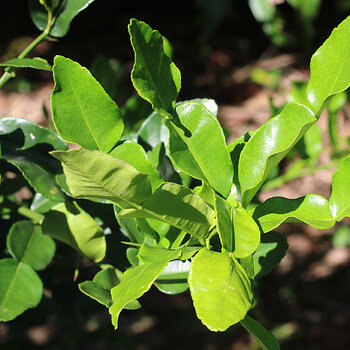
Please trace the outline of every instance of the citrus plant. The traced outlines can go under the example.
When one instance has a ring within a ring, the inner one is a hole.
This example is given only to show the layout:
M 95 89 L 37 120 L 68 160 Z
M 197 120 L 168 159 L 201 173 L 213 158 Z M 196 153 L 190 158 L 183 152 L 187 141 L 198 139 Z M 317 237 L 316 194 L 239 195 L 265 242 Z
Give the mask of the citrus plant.
M 164 37 L 144 22 L 132 19 L 128 27 L 135 58 L 131 79 L 139 95 L 151 104 L 154 112 L 147 117 L 136 134 L 125 134 L 121 110 L 86 68 L 68 58 L 56 55 L 52 69 L 55 85 L 51 98 L 52 118 L 59 135 L 22 119 L 0 118 L 2 158 L 8 168 L 20 173 L 36 193 L 29 208 L 15 203 L 12 191 L 13 179 L 4 177 L 2 185 L 5 191 L 1 198 L 4 217 L 15 211 L 30 219 L 14 223 L 7 237 L 7 248 L 12 258 L 0 259 L 0 320 L 9 321 L 40 302 L 43 285 L 36 271 L 44 269 L 53 257 L 55 248 L 53 239 L 68 244 L 81 255 L 97 263 L 102 268 L 93 279 L 78 284 L 81 291 L 108 308 L 115 329 L 123 309 L 138 309 L 141 305 L 138 299 L 153 286 L 167 294 L 178 294 L 189 288 L 197 317 L 212 331 L 223 331 L 238 322 L 251 333 L 263 349 L 278 349 L 279 345 L 274 336 L 247 314 L 254 306 L 254 281 L 266 274 L 282 259 L 288 247 L 286 239 L 275 229 L 284 222 L 303 222 L 320 229 L 330 228 L 349 214 L 350 198 L 349 172 L 350 158 L 344 158 L 333 174 L 332 194 L 329 200 L 317 194 L 309 194 L 297 199 L 273 197 L 256 206 L 253 200 L 269 174 L 317 121 L 328 97 L 344 91 L 350 84 L 350 18 L 346 18 L 311 58 L 311 76 L 306 89 L 307 99 L 288 103 L 280 113 L 255 130 L 226 145 L 223 131 L 216 117 L 217 107 L 214 101 L 209 99 L 177 101 L 181 85 L 181 73 L 164 49 Z M 86 201 L 113 209 L 117 221 L 124 235 L 129 266 L 112 266 L 106 259 L 106 227 L 82 208 Z M 79 145 L 80 149 L 68 150 L 67 142 Z

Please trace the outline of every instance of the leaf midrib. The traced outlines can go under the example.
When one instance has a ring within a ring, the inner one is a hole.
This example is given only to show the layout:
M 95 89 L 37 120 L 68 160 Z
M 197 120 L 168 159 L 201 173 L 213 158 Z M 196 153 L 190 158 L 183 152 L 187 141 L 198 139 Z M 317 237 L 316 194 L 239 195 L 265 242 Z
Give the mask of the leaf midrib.
M 98 148 L 98 150 L 103 151 L 96 138 L 86 116 L 85 117 L 84 111 L 75 91 L 72 84 L 71 85 L 71 81 L 68 75 L 67 76 L 67 80 L 72 91 L 75 99 L 79 107 L 84 120 L 95 143 Z

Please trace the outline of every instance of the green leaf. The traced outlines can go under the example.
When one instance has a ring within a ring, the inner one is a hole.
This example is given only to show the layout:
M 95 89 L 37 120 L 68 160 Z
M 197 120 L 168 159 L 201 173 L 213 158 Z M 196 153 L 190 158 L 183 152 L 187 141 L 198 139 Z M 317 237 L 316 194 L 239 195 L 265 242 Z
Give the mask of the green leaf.
M 51 71 L 52 69 L 51 65 L 45 60 L 45 59 L 37 57 L 33 57 L 35 58 L 16 58 L 0 63 L 0 66 L 8 67 L 25 68 L 31 68 L 41 70 Z
M 78 63 L 61 56 L 56 56 L 54 60 L 53 73 L 55 85 L 51 98 L 51 104 L 53 120 L 58 132 L 62 138 L 69 142 L 75 143 L 85 148 L 92 150 L 99 150 L 107 153 L 115 146 L 123 132 L 124 126 L 120 111 L 118 107 L 110 98 L 100 85 L 86 68 L 81 67 Z
M 111 291 L 113 303 L 109 310 L 112 317 L 112 323 L 117 330 L 119 315 L 122 309 L 130 302 L 140 297 L 149 290 L 151 286 L 167 265 L 170 260 L 179 257 L 181 253 L 174 251 L 174 254 L 165 260 L 158 260 L 155 262 L 147 264 L 143 264 L 129 269 L 123 275 L 120 284 L 113 288 Z
M 60 38 L 66 35 L 69 29 L 71 21 L 73 20 L 76 15 L 90 5 L 94 0 L 61 0 L 59 6 L 55 9 L 54 14 L 57 18 L 56 19 L 53 26 L 50 31 L 50 35 L 55 37 Z M 41 6 L 38 0 L 29 0 L 29 4 L 30 14 L 33 21 L 36 26 L 39 30 L 44 31 L 47 25 L 48 16 L 47 12 L 43 6 Z
M 294 199 L 290 199 L 282 197 L 273 197 L 268 199 L 263 203 L 257 206 L 254 211 L 253 217 L 258 223 L 263 232 L 269 232 L 284 222 L 304 222 L 316 228 L 322 229 L 326 229 L 334 226 L 335 221 L 330 210 L 328 201 L 323 196 L 312 194 L 311 194 Z
M 85 294 L 108 308 L 113 305 L 113 303 L 110 291 L 115 286 L 120 283 L 119 275 L 122 275 L 122 273 L 113 267 L 109 267 L 102 270 L 97 273 L 92 281 L 87 281 L 83 282 L 78 285 L 80 290 Z M 137 300 L 134 300 L 125 306 L 126 309 L 136 309 L 141 307 Z
M 138 92 L 140 96 L 151 103 L 154 110 L 160 114 L 171 118 L 175 104 L 181 85 L 181 77 L 180 72 L 176 66 L 164 52 L 163 39 L 159 32 L 152 30 L 146 23 L 131 19 L 128 29 L 131 39 L 131 43 L 135 53 L 135 61 L 131 76 L 132 81 L 135 88 Z
M 310 66 L 310 79 L 307 88 L 307 95 L 312 107 L 312 108 L 316 115 L 320 110 L 324 101 L 330 96 L 340 92 L 348 88 L 350 84 L 350 17 L 347 17 L 338 27 L 333 30 L 330 36 L 314 54 L 311 59 Z
M 162 183 L 152 195 L 150 199 L 144 203 L 140 209 L 124 209 L 118 216 L 124 218 L 133 217 L 155 219 L 169 224 L 198 238 L 203 239 L 208 235 L 212 220 L 212 215 L 209 208 L 202 199 L 189 188 L 173 183 Z
M 330 209 L 334 218 L 338 221 L 342 220 L 345 216 L 350 216 L 350 185 L 348 180 L 350 177 L 350 157 L 348 156 L 342 160 L 336 170 L 334 171 L 332 179 L 332 193 L 329 201 Z
M 52 237 L 69 245 L 76 250 L 82 255 L 97 262 L 102 260 L 104 258 L 106 251 L 106 242 L 103 230 L 92 217 L 81 209 L 77 204 L 73 203 L 66 204 L 64 203 L 60 203 L 54 207 L 45 216 L 42 227 L 44 234 L 48 234 Z
M 284 157 L 314 123 L 316 119 L 310 110 L 305 106 L 294 103 L 288 103 L 280 114 L 266 122 L 264 125 L 257 130 L 244 147 L 241 153 L 238 171 L 238 175 L 242 194 L 242 204 L 245 208 L 252 199 L 271 171 Z
M 31 204 L 30 209 L 39 213 L 45 213 L 49 211 L 53 206 L 57 205 L 57 202 L 51 201 L 43 196 L 39 193 L 37 192 L 34 196 Z
M 204 248 L 195 256 L 192 262 L 188 280 L 193 302 L 198 317 L 211 331 L 224 331 L 229 327 L 242 320 L 252 305 L 253 295 L 251 289 L 250 281 L 244 270 L 235 259 L 231 257 L 228 253 L 221 253 L 210 251 Z
M 151 164 L 144 149 L 136 142 L 127 140 L 112 150 L 109 154 L 114 157 L 124 161 L 131 165 L 140 172 L 145 173 L 150 175 L 149 179 L 151 183 L 153 192 L 162 182 L 164 182 L 159 173 Z
M 343 225 L 336 229 L 332 237 L 332 243 L 334 247 L 349 247 L 350 245 L 350 227 L 348 226 Z
M 0 321 L 10 321 L 28 309 L 37 306 L 41 299 L 43 291 L 42 282 L 34 270 L 29 266 L 14 259 L 2 259 L 0 262 Z
M 12 226 L 7 237 L 7 247 L 11 255 L 19 261 L 28 265 L 37 270 L 41 270 L 45 269 L 52 259 L 55 252 L 55 243 L 49 236 L 43 235 L 41 227 L 36 225 L 29 221 L 19 221 L 12 225 Z
M 162 117 L 158 112 L 154 112 L 148 116 L 142 124 L 138 132 L 138 138 L 140 138 L 154 149 L 160 142 L 163 142 L 167 149 L 169 134 L 167 129 L 164 125 L 162 121 L 164 117 Z
M 246 257 L 252 254 L 258 247 L 260 240 L 260 231 L 258 226 L 254 220 L 244 208 L 240 207 L 237 202 L 235 207 L 216 194 L 215 203 L 216 201 L 217 223 L 218 230 L 223 250 L 224 251 L 229 252 L 233 252 L 233 256 L 240 258 Z
M 261 239 L 261 243 L 256 251 L 253 255 L 254 277 L 261 277 L 267 274 L 281 261 L 285 254 L 288 248 L 288 243 L 286 238 L 280 233 L 276 231 L 273 231 L 266 234 L 262 235 Z
M 225 197 L 229 195 L 231 188 L 233 173 L 233 167 L 226 146 L 225 138 L 221 127 L 218 121 L 212 113 L 201 104 L 197 102 L 187 102 L 180 105 L 175 109 L 181 125 L 176 121 L 165 120 L 165 124 L 169 131 L 169 153 L 175 165 L 180 169 L 191 176 L 205 182 Z
M 53 169 L 48 167 L 45 168 L 43 164 L 36 162 L 29 150 L 24 152 L 16 152 L 13 154 L 7 153 L 3 154 L 3 158 L 15 166 L 20 170 L 24 177 L 33 188 L 37 192 L 41 194 L 46 198 L 52 201 L 56 202 L 60 202 L 65 201 L 65 196 L 58 184 L 56 183 L 55 176 L 57 169 Z
M 67 178 L 67 184 L 73 196 L 76 197 L 86 198 L 93 197 L 107 200 L 116 204 L 120 203 L 133 206 L 139 205 L 150 197 L 151 191 L 151 186 L 149 180 L 149 175 L 138 172 L 135 168 L 125 162 L 99 151 L 79 150 L 64 152 L 52 152 L 52 155 L 62 162 L 64 172 Z
M 142 244 L 139 250 L 138 255 L 139 260 L 144 264 L 147 264 L 155 262 L 159 260 L 172 260 L 173 255 L 174 256 L 178 257 L 182 254 L 180 250 L 174 250 L 163 248 L 164 247 L 151 246 L 147 244 Z
M 60 150 L 66 150 L 68 149 L 67 145 L 56 133 L 26 119 L 22 118 L 15 118 L 5 117 L 0 119 L 0 138 L 5 141 L 10 142 L 18 149 L 23 150 L 33 147 L 39 144 L 46 144 L 51 145 L 53 149 Z
M 252 334 L 257 342 L 261 347 L 264 350 L 279 350 L 280 348 L 278 341 L 271 332 L 270 332 L 264 327 L 248 315 L 246 315 L 246 317 L 240 322 L 241 324 L 248 332 Z
M 170 261 L 161 274 L 160 274 L 155 283 L 155 285 L 162 293 L 173 295 L 182 293 L 188 289 L 188 284 L 187 280 L 190 267 L 191 263 L 188 261 L 174 260 Z

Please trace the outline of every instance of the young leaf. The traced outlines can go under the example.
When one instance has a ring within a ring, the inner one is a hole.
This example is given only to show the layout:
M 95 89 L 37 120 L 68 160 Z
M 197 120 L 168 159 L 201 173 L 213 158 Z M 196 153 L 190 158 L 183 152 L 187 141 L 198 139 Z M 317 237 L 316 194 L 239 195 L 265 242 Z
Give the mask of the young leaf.
M 350 216 L 350 185 L 348 180 L 350 177 L 350 157 L 348 156 L 342 160 L 336 170 L 334 171 L 332 179 L 332 192 L 329 203 L 332 214 L 334 218 L 338 221 L 342 220 L 345 216 Z
M 140 96 L 151 103 L 154 110 L 160 114 L 171 118 L 175 104 L 181 85 L 181 77 L 180 72 L 176 66 L 164 52 L 163 39 L 160 33 L 153 30 L 145 23 L 132 18 L 128 27 L 132 45 L 135 53 L 135 61 L 131 76 L 132 81 L 135 88 L 138 92 Z
M 62 162 L 64 172 L 67 178 L 67 184 L 73 196 L 76 197 L 86 198 L 93 197 L 107 200 L 116 204 L 121 203 L 132 206 L 139 205 L 150 197 L 151 191 L 151 186 L 149 180 L 149 175 L 138 172 L 135 168 L 125 162 L 99 151 L 79 150 L 74 150 L 66 152 L 52 152 L 52 155 Z
M 252 334 L 257 342 L 261 347 L 264 350 L 280 350 L 280 345 L 279 347 L 278 341 L 271 332 L 270 332 L 264 327 L 248 315 L 246 315 L 246 317 L 241 321 L 240 322 L 243 327 L 250 333 Z
M 85 148 L 92 150 L 98 150 L 108 153 L 116 144 L 123 132 L 124 126 L 119 108 L 110 98 L 100 85 L 86 68 L 81 67 L 78 63 L 61 56 L 56 56 L 54 60 L 53 73 L 55 85 L 51 98 L 51 104 L 53 120 L 58 132 L 62 138 L 69 142 L 75 143 Z
M 281 261 L 285 254 L 288 248 L 288 244 L 287 240 L 284 235 L 276 231 L 273 231 L 266 234 L 262 235 L 260 244 L 257 250 L 254 252 L 253 257 L 254 274 L 253 278 L 257 277 L 261 277 L 267 274 Z
M 7 237 L 7 247 L 11 255 L 19 261 L 30 266 L 36 270 L 43 270 L 49 264 L 53 257 L 55 252 L 55 243 L 49 236 L 43 235 L 41 227 L 36 225 L 29 221 L 17 221 L 11 228 Z
M 225 138 L 221 127 L 218 121 L 212 113 L 201 104 L 197 102 L 186 102 L 176 107 L 177 115 L 181 124 L 169 120 L 165 120 L 165 124 L 169 131 L 169 150 L 170 156 L 177 167 L 191 176 L 205 182 L 225 197 L 229 195 L 231 188 L 233 173 L 233 167 L 226 146 Z
M 173 183 L 162 183 L 152 195 L 150 199 L 144 203 L 140 209 L 124 209 L 118 216 L 124 218 L 133 217 L 154 219 L 165 222 L 183 231 L 187 232 L 196 237 L 202 239 L 208 235 L 212 220 L 212 215 L 209 208 L 202 199 L 189 188 Z
M 52 209 L 45 217 L 42 227 L 44 233 L 49 235 L 54 238 L 67 244 L 78 251 L 82 255 L 97 262 L 100 261 L 104 258 L 106 251 L 106 242 L 103 230 L 91 216 L 85 212 L 76 204 L 69 204 L 61 203 L 52 208 Z
M 112 323 L 117 330 L 119 315 L 122 309 L 130 302 L 140 297 L 149 290 L 151 286 L 167 265 L 169 261 L 178 258 L 182 254 L 178 251 L 168 251 L 171 252 L 166 260 L 158 260 L 155 262 L 147 264 L 143 264 L 129 269 L 123 275 L 120 284 L 113 288 L 111 292 L 113 303 L 109 310 L 112 317 Z
M 316 119 L 311 111 L 305 106 L 294 103 L 288 103 L 280 114 L 268 121 L 254 133 L 242 150 L 239 163 L 238 174 L 242 195 L 242 204 L 245 208 L 252 199 L 271 171 L 284 157 L 289 151 L 299 140 L 311 126 L 315 123 Z
M 326 229 L 334 226 L 335 221 L 330 210 L 328 201 L 323 196 L 312 194 L 311 194 L 295 199 L 289 199 L 282 197 L 273 197 L 268 199 L 263 203 L 256 207 L 253 214 L 253 218 L 259 223 L 260 227 L 263 232 L 268 232 L 279 226 L 279 225 L 288 220 L 288 222 L 297 222 L 301 221 L 320 229 Z
M 43 291 L 42 283 L 36 272 L 29 266 L 14 259 L 1 259 L 0 264 L 0 321 L 9 321 L 15 318 L 29 308 L 37 306 L 41 299 Z
M 340 92 L 348 88 L 350 84 L 350 17 L 347 17 L 338 27 L 333 30 L 330 36 L 314 54 L 311 59 L 310 68 L 310 79 L 307 88 L 307 95 L 315 115 L 319 112 L 325 99 L 332 95 Z
M 0 66 L 8 67 L 25 68 L 31 68 L 41 70 L 51 71 L 52 69 L 51 65 L 44 59 L 37 57 L 33 57 L 35 58 L 16 58 L 0 63 Z
M 221 253 L 210 251 L 204 248 L 195 256 L 191 264 L 188 281 L 196 313 L 199 319 L 212 331 L 224 331 L 229 327 L 242 320 L 252 305 L 253 296 L 249 279 L 244 270 L 235 259 L 231 257 L 229 253 Z
M 76 15 L 90 5 L 94 0 L 61 0 L 59 6 L 55 9 L 54 13 L 57 17 L 50 31 L 50 35 L 55 37 L 60 38 L 66 35 L 69 29 L 71 21 L 73 20 Z M 47 12 L 38 0 L 29 0 L 29 4 L 30 14 L 33 21 L 36 26 L 39 30 L 44 31 L 47 25 L 48 17 Z
M 137 170 L 140 172 L 145 173 L 150 175 L 149 179 L 151 183 L 153 192 L 162 182 L 164 182 L 159 173 L 151 164 L 148 158 L 146 153 L 141 145 L 133 141 L 129 141 L 127 140 L 112 150 L 109 154 L 110 155 L 126 162 L 133 166 Z
M 217 194 L 215 199 L 217 216 L 217 226 L 223 250 L 227 252 L 233 252 L 233 256 L 240 258 L 246 257 L 252 254 L 258 247 L 260 240 L 260 231 L 258 226 L 254 220 L 245 209 L 239 206 L 233 207 L 230 203 L 219 196 Z

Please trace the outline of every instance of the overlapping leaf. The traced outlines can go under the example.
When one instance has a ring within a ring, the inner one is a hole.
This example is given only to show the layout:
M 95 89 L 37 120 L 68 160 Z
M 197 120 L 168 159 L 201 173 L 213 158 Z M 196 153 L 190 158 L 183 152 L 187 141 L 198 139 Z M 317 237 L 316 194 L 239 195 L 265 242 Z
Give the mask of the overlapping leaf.
M 132 206 L 139 205 L 143 202 L 148 199 L 151 193 L 151 186 L 149 180 L 149 175 L 138 172 L 135 168 L 125 162 L 99 151 L 79 150 L 72 150 L 74 151 L 62 152 L 57 151 L 52 153 L 57 159 L 61 160 L 65 174 L 67 178 L 67 184 L 73 196 L 83 198 L 94 197 L 107 200 L 116 204 L 121 203 Z
M 350 17 L 347 17 L 338 27 L 333 30 L 330 36 L 314 54 L 311 59 L 310 68 L 310 72 L 311 74 L 307 89 L 307 95 L 315 114 L 319 112 L 324 101 L 330 96 L 340 92 L 348 88 L 350 84 Z
M 176 111 L 180 124 L 175 121 L 166 120 L 165 124 L 169 131 L 169 153 L 175 165 L 180 169 L 191 176 L 205 182 L 225 197 L 229 195 L 231 188 L 233 172 L 233 167 L 226 146 L 224 134 L 218 121 L 212 113 L 201 104 L 197 102 L 185 102 L 177 107 Z
M 256 207 L 253 214 L 253 218 L 259 223 L 260 227 L 263 232 L 268 232 L 279 226 L 282 223 L 288 220 L 288 222 L 304 222 L 316 228 L 325 229 L 332 227 L 334 225 L 335 221 L 330 210 L 328 201 L 323 196 L 312 194 L 311 194 L 295 199 L 290 199 L 282 197 L 272 197 Z
M 350 157 L 346 157 L 346 158 L 342 160 L 338 167 L 333 174 L 332 183 L 332 193 L 330 199 L 330 208 L 334 218 L 338 221 L 342 220 L 345 216 L 350 216 L 350 185 L 349 181 L 350 177 Z
M 316 120 L 312 112 L 304 106 L 294 103 L 288 103 L 281 113 L 267 122 L 255 132 L 243 149 L 241 154 L 239 163 L 238 174 L 242 195 L 242 205 L 245 206 L 249 203 L 271 171 L 284 157 L 289 151 L 293 147 Z
M 58 240 L 63 242 L 69 245 L 83 255 L 97 262 L 102 260 L 104 258 L 106 251 L 106 242 L 103 230 L 91 216 L 85 212 L 76 204 L 70 204 L 61 203 L 52 208 L 52 209 L 45 217 L 43 224 L 43 232 Z
M 119 108 L 110 98 L 100 85 L 86 68 L 81 67 L 78 63 L 61 56 L 56 56 L 54 60 L 53 73 L 55 82 L 55 86 L 51 98 L 51 105 L 53 120 L 60 136 L 68 142 L 76 143 L 84 148 L 92 150 L 99 150 L 108 153 L 117 143 L 123 131 L 124 126 Z
M 181 85 L 181 75 L 178 69 L 164 51 L 163 43 L 163 39 L 160 33 L 149 27 L 146 23 L 132 19 L 128 27 L 132 45 L 135 53 L 135 60 L 133 69 L 131 75 L 134 87 L 138 90 L 139 95 L 151 103 L 154 110 L 160 114 L 172 118 L 174 107 Z
M 253 298 L 251 287 L 249 279 L 244 270 L 235 259 L 231 257 L 228 253 L 219 253 L 208 250 L 204 248 L 195 256 L 192 262 L 188 280 L 193 301 L 197 316 L 211 331 L 223 331 L 243 319 L 248 311 L 251 307 Z
M 154 192 L 149 200 L 144 203 L 140 209 L 125 209 L 118 216 L 122 218 L 133 217 L 154 219 L 165 222 L 198 238 L 203 239 L 208 235 L 212 219 L 212 215 L 209 208 L 202 199 L 189 188 L 173 183 L 164 183 Z
M 95 0 L 59 0 L 59 6 L 55 9 L 54 13 L 57 17 L 52 28 L 51 27 L 50 35 L 55 37 L 60 38 L 66 35 L 69 29 L 71 22 L 77 14 L 83 10 Z M 48 17 L 47 12 L 38 0 L 29 0 L 29 7 L 31 16 L 34 23 L 39 30 L 44 31 L 47 25 Z
M 167 259 L 160 259 L 155 262 L 147 264 L 143 264 L 129 269 L 123 275 L 120 284 L 113 288 L 111 292 L 113 303 L 109 310 L 112 317 L 112 323 L 116 329 L 117 328 L 119 315 L 122 309 L 130 302 L 140 297 L 146 292 L 148 291 L 156 279 L 161 273 L 167 265 L 170 260 L 173 260 L 179 257 L 181 253 L 176 251 L 170 251 L 169 255 Z
M 217 194 L 215 200 L 216 205 L 217 223 L 218 231 L 223 249 L 227 252 L 233 252 L 233 256 L 240 258 L 246 257 L 252 254 L 258 247 L 260 240 L 260 231 L 258 226 L 254 220 L 245 209 L 239 206 L 238 203 L 234 208 L 230 203 L 219 196 Z

